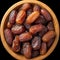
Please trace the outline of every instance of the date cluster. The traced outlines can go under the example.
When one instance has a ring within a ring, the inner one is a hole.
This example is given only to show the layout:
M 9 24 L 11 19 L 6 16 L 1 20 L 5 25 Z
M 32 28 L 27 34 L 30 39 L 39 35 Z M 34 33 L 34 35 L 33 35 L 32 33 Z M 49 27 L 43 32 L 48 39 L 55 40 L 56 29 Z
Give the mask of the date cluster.
M 18 54 L 21 54 L 25 56 L 26 58 L 30 58 L 35 57 L 40 55 L 44 55 L 49 49 L 53 43 L 56 35 L 55 31 L 54 26 L 53 20 L 50 14 L 47 10 L 36 4 L 24 3 L 26 4 L 21 5 L 20 8 L 12 10 L 9 15 L 8 18 L 7 25 L 6 23 L 6 28 L 4 29 L 4 33 L 7 44 L 12 48 L 12 50 Z

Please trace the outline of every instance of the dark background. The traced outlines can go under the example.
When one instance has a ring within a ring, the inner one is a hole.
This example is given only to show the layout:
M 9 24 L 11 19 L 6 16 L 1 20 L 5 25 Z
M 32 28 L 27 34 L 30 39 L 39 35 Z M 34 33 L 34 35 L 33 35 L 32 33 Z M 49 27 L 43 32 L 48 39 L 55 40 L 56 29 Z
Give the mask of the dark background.
M 41 1 L 48 5 L 55 13 L 58 19 L 59 22 L 60 19 L 60 8 L 59 10 L 60 6 L 60 1 L 58 0 L 39 0 Z M 4 14 L 9 7 L 15 3 L 21 0 L 0 0 L 0 23 L 1 21 L 1 20 Z M 15 60 L 4 48 L 0 39 L 0 60 Z M 49 55 L 51 56 L 49 56 L 44 60 L 50 60 L 48 59 L 52 60 L 50 59 L 55 60 L 60 60 L 60 41 L 59 41 L 57 46 L 53 52 L 51 52 L 53 53 Z

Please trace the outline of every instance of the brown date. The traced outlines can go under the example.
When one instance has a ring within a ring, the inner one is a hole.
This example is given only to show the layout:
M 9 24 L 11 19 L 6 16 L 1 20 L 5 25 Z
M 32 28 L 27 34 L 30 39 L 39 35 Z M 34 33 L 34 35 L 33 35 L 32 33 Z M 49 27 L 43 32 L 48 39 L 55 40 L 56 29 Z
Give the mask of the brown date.
M 16 20 L 17 13 L 16 10 L 14 10 L 10 13 L 9 18 L 9 22 L 12 24 L 14 24 Z
M 20 10 L 17 15 L 16 20 L 17 25 L 18 24 L 22 24 L 24 21 L 26 16 L 26 12 L 24 10 Z
M 14 41 L 13 39 L 12 50 L 15 52 L 19 52 L 20 50 L 20 46 L 19 37 L 17 36 L 16 35 Z
M 33 50 L 37 50 L 40 49 L 41 43 L 41 38 L 37 36 L 35 36 L 32 41 L 32 46 Z
M 31 7 L 29 3 L 26 3 L 22 5 L 21 9 L 26 11 L 27 10 Z
M 53 20 L 52 19 L 48 11 L 44 9 L 41 9 L 41 13 L 45 18 L 47 21 Z
M 30 24 L 34 22 L 39 16 L 40 15 L 38 11 L 35 11 L 33 12 L 27 17 L 26 22 L 28 24 Z
M 23 53 L 26 58 L 31 58 L 32 52 L 31 54 L 32 50 L 31 46 L 29 42 L 25 43 L 23 45 Z
M 47 46 L 45 42 L 42 42 L 40 50 L 40 54 L 42 55 L 46 53 L 47 51 Z
M 40 23 L 45 25 L 47 22 L 43 16 L 41 15 L 36 19 L 35 23 L 37 24 Z
M 48 28 L 46 27 L 45 26 L 41 32 L 39 32 L 39 36 L 41 37 L 46 33 L 48 32 Z
M 10 46 L 12 44 L 13 38 L 12 33 L 10 29 L 6 29 L 5 28 L 4 33 L 6 40 L 6 41 Z
M 11 30 L 13 33 L 14 34 L 20 34 L 24 32 L 25 30 L 24 26 L 20 25 L 14 25 L 11 29 Z
M 29 32 L 33 34 L 37 34 L 35 33 L 42 31 L 44 27 L 44 25 L 40 24 L 36 24 L 38 25 L 34 25 L 30 27 Z
M 53 44 L 54 40 L 54 38 L 52 39 L 48 42 L 47 41 L 47 46 L 48 48 Z
M 55 32 L 53 31 L 49 31 L 42 37 L 42 41 L 47 42 L 51 40 L 51 39 L 55 37 Z
M 32 37 L 32 35 L 28 32 L 24 32 L 26 33 L 21 33 L 23 34 L 19 35 L 19 40 L 22 42 L 29 41 Z

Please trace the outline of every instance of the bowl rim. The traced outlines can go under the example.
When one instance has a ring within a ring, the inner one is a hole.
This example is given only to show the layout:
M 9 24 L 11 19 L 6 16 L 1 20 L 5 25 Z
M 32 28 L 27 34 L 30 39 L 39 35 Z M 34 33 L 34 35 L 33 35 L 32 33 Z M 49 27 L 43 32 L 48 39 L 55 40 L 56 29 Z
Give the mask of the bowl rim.
M 56 35 L 55 41 L 54 42 L 46 54 L 43 55 L 35 58 L 32 58 L 32 60 L 40 60 L 41 58 L 41 60 L 45 58 L 51 54 L 55 48 L 58 42 L 59 38 L 59 25 L 58 20 L 55 14 L 52 10 L 52 9 L 42 2 L 40 1 L 27 0 L 25 1 L 20 1 L 14 4 L 7 10 L 2 19 L 1 24 L 1 40 L 4 47 L 6 49 L 9 54 L 15 58 L 21 60 L 19 59 L 25 60 L 27 59 L 23 56 L 17 54 L 11 50 L 11 49 L 6 42 L 5 38 L 4 37 L 4 32 L 3 34 L 4 30 L 4 24 L 7 17 L 12 10 L 17 7 L 21 5 L 21 4 L 28 3 L 33 3 L 37 4 L 42 7 L 46 9 L 51 15 L 53 19 L 55 29 Z

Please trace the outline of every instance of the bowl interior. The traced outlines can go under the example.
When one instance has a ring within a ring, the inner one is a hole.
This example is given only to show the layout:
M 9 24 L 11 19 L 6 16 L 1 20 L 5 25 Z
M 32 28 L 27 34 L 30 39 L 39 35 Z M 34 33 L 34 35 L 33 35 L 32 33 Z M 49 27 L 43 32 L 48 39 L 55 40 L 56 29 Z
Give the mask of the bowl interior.
M 54 13 L 47 5 L 39 1 L 31 1 L 28 0 L 24 1 L 20 1 L 16 3 L 8 9 L 6 13 L 4 14 L 1 24 L 1 40 L 3 44 L 3 45 L 10 55 L 11 55 L 15 58 L 21 60 L 27 60 L 25 57 L 12 51 L 12 50 L 8 44 L 6 42 L 4 35 L 4 29 L 6 26 L 6 25 L 8 18 L 9 15 L 12 10 L 15 9 L 19 8 L 22 4 L 27 3 L 33 3 L 37 4 L 43 8 L 45 8 L 51 15 L 53 19 L 54 27 L 55 27 L 56 37 L 54 42 L 50 48 L 49 48 L 48 52 L 44 55 L 42 55 L 32 59 L 33 60 L 38 60 L 43 59 L 50 55 L 55 48 L 57 44 L 59 37 L 59 24 L 55 14 Z

